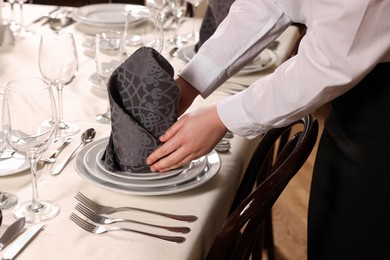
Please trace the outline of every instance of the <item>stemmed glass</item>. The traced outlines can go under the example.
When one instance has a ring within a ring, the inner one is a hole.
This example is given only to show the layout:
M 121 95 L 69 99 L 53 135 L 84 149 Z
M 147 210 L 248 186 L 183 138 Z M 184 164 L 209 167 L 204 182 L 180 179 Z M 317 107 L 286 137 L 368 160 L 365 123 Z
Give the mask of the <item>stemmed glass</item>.
M 53 144 L 57 133 L 58 122 L 55 102 L 51 87 L 46 84 L 46 82 L 38 78 L 21 78 L 9 82 L 6 87 L 4 92 L 3 113 L 2 123 L 4 136 L 8 144 L 16 151 L 25 155 L 29 159 L 32 181 L 32 200 L 20 204 L 15 208 L 14 215 L 16 218 L 25 217 L 27 222 L 34 223 L 53 218 L 58 215 L 60 209 L 58 205 L 52 202 L 40 200 L 38 194 L 36 165 L 42 154 L 45 151 Z M 52 119 L 51 120 L 50 128 L 44 127 L 42 123 L 48 118 Z
M 169 39 L 168 38 L 168 43 L 172 44 L 176 46 L 180 46 L 187 43 L 189 41 L 184 37 L 179 35 L 178 33 L 181 21 L 180 20 L 185 16 L 187 9 L 187 2 L 184 0 L 167 0 L 170 1 L 170 5 L 173 17 L 174 31 L 174 37 Z
M 4 192 L 0 190 L 0 209 L 2 209 L 2 210 L 10 208 L 16 205 L 17 201 L 17 200 L 16 196 L 10 193 L 6 192 Z M 4 151 L 7 145 L 6 144 L 2 130 L 0 132 L 0 155 Z M 3 96 L 4 95 L 0 93 L 0 117 L 2 114 L 1 112 L 2 110 Z
M 78 132 L 80 128 L 77 124 L 68 122 L 65 121 L 63 115 L 63 101 L 62 94 L 63 88 L 67 85 L 76 77 L 78 69 L 78 57 L 74 38 L 71 33 L 58 31 L 53 33 L 43 34 L 41 37 L 39 49 L 39 68 L 42 75 L 51 85 L 57 87 L 58 99 L 59 127 L 58 135 L 62 137 L 72 135 Z M 47 126 L 50 127 L 50 122 L 47 122 Z
M 163 35 L 162 24 L 160 14 L 158 10 L 152 8 L 144 7 L 131 8 L 127 13 L 127 17 L 125 27 L 123 43 L 123 50 L 125 54 L 129 56 L 141 47 L 145 46 L 154 48 L 156 50 L 161 53 L 163 46 Z
M 11 8 L 11 15 L 10 28 L 14 34 L 16 36 L 21 37 L 25 37 L 30 35 L 33 33 L 30 31 L 26 29 L 24 25 L 24 8 L 23 10 L 24 2 L 28 1 L 26 0 L 8 0 L 9 3 Z M 19 24 L 16 20 L 15 15 L 15 11 L 14 9 L 15 3 L 18 3 L 20 10 L 20 17 Z
M 122 52 L 121 48 L 122 42 L 122 36 L 120 32 L 114 31 L 106 31 L 97 33 L 95 37 L 95 60 L 97 73 L 103 81 L 107 89 L 108 82 L 109 78 L 114 70 L 119 66 L 122 60 Z M 103 123 L 110 123 L 111 119 L 110 106 L 108 105 L 107 111 L 102 114 L 98 114 L 95 118 L 98 122 Z
M 204 1 L 202 0 L 185 0 L 192 5 L 193 9 L 193 18 L 195 18 L 196 17 L 199 5 Z M 195 29 L 196 25 L 195 19 L 193 19 L 192 33 L 188 35 L 188 38 L 194 40 L 194 41 L 198 41 L 199 39 L 199 31 Z

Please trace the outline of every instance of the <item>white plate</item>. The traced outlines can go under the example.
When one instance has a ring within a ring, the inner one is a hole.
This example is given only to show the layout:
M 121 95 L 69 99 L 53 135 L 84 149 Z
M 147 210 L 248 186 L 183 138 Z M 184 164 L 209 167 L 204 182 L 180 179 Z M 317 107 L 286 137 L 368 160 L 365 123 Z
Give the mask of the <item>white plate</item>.
M 118 177 L 131 179 L 138 180 L 143 180 L 160 179 L 169 177 L 177 174 L 183 171 L 183 168 L 181 168 L 163 173 L 155 172 L 140 172 L 136 173 L 128 172 L 113 172 L 106 170 L 100 158 L 101 158 L 106 147 L 108 143 L 109 137 L 103 138 L 94 142 L 90 146 L 91 150 L 86 152 L 86 155 L 89 155 L 89 153 L 93 153 L 93 157 L 85 156 L 84 161 L 84 166 L 88 169 L 86 170 L 91 170 L 95 171 L 95 167 L 100 168 L 100 172 L 107 174 L 105 175 L 110 175 Z
M 72 18 L 76 21 L 84 24 L 98 26 L 121 26 L 125 25 L 126 19 L 126 12 L 131 9 L 141 5 L 127 4 L 123 4 L 113 3 L 111 4 L 98 4 L 88 5 L 75 9 L 72 13 Z
M 89 171 L 85 168 L 83 159 L 93 143 L 87 145 L 78 153 L 74 162 L 74 167 L 81 177 L 92 184 L 102 188 L 114 191 L 132 195 L 143 195 L 147 196 L 156 195 L 164 195 L 177 193 L 193 189 L 200 186 L 208 181 L 217 174 L 220 168 L 221 164 L 219 156 L 216 151 L 212 151 L 209 155 L 206 156 L 207 160 L 207 167 L 199 174 L 195 177 L 186 181 L 172 185 L 163 186 L 157 187 L 137 187 L 120 185 L 103 180 L 89 173 Z
M 29 162 L 24 156 L 17 154 L 17 156 L 14 156 L 8 159 L 4 159 L 0 160 L 0 177 L 15 174 L 26 170 L 30 168 L 29 163 Z
M 276 63 L 278 58 L 277 54 L 273 51 L 269 49 L 266 49 L 258 55 L 253 61 L 246 66 L 239 72 L 236 74 L 247 74 L 256 72 L 261 71 L 267 69 Z M 178 54 L 177 56 L 183 63 L 187 63 L 192 59 L 195 54 L 195 53 L 194 49 L 195 45 L 190 45 L 182 48 L 178 50 Z
M 104 171 L 97 165 L 96 158 L 100 158 L 99 154 L 101 155 L 103 147 L 102 149 L 98 146 L 94 146 L 89 149 L 85 154 L 84 159 L 84 166 L 90 174 L 99 179 L 110 183 L 132 188 L 133 187 L 161 187 L 165 186 L 174 185 L 190 180 L 194 178 L 203 172 L 207 165 L 207 160 L 205 156 L 199 159 L 194 161 L 191 166 L 186 169 L 178 171 L 174 174 L 167 176 L 162 175 L 162 178 L 153 178 L 136 179 L 123 177 L 119 175 L 112 175 L 112 172 Z M 146 174 L 142 174 L 145 176 Z

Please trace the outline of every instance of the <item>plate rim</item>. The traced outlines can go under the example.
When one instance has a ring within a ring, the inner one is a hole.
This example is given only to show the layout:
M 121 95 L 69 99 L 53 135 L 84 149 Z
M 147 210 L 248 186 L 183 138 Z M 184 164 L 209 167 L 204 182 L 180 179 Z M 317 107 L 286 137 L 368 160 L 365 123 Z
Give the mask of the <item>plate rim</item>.
M 87 146 L 93 144 L 91 143 L 84 147 L 80 151 L 77 155 L 73 163 L 74 167 L 81 178 L 85 180 L 89 183 L 107 190 L 114 191 L 130 195 L 154 196 L 157 195 L 168 195 L 182 192 L 194 189 L 200 186 L 213 178 L 219 171 L 221 167 L 221 160 L 219 154 L 214 150 L 207 155 L 208 163 L 209 168 L 207 172 L 202 175 L 201 180 L 197 180 L 197 177 L 193 178 L 196 181 L 191 181 L 190 184 L 186 183 L 182 186 L 177 188 L 177 185 L 171 185 L 162 187 L 152 188 L 146 188 L 132 187 L 134 188 L 125 187 L 100 180 L 96 181 L 96 177 L 92 176 L 85 168 L 83 164 L 83 158 L 86 151 Z
M 125 21 L 119 22 L 113 22 L 107 21 L 101 22 L 94 20 L 88 19 L 88 12 L 87 14 L 81 13 L 85 10 L 90 10 L 89 13 L 90 11 L 99 9 L 106 10 L 107 7 L 110 7 L 112 11 L 122 11 L 120 10 L 126 11 L 127 8 L 132 8 L 142 6 L 142 5 L 135 4 L 117 3 L 96 3 L 98 4 L 94 4 L 82 6 L 73 10 L 71 14 L 72 19 L 73 19 L 77 22 L 89 25 L 100 26 L 114 26 L 125 25 Z

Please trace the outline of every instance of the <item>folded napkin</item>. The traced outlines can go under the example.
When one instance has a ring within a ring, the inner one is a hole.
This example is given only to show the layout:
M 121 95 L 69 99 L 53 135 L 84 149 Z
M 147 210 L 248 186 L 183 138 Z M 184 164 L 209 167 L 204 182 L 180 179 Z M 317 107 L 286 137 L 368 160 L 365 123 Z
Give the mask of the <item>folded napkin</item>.
M 195 47 L 195 53 L 199 49 L 204 42 L 213 34 L 218 26 L 227 15 L 229 11 L 230 7 L 235 0 L 209 0 L 207 8 L 204 16 L 202 22 L 201 27 L 199 33 L 199 40 Z
M 105 168 L 110 171 L 141 172 L 150 172 L 149 168 L 146 163 L 146 159 L 161 143 L 158 138 L 177 120 L 180 91 L 174 79 L 174 70 L 170 63 L 154 49 L 146 47 L 141 47 L 113 72 L 108 83 L 108 92 L 111 109 L 111 132 L 108 145 L 102 158 Z

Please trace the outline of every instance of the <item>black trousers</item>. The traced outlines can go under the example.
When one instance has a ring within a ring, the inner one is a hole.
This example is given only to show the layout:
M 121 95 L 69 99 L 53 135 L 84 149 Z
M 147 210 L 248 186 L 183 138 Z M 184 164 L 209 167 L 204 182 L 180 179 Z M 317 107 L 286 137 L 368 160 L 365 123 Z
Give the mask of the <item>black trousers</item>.
M 381 63 L 376 66 L 356 87 L 333 101 L 330 114 L 325 121 L 325 126 L 320 142 L 314 169 L 309 203 L 308 224 L 308 259 L 312 260 L 331 259 L 365 259 L 390 259 L 390 63 Z

